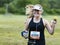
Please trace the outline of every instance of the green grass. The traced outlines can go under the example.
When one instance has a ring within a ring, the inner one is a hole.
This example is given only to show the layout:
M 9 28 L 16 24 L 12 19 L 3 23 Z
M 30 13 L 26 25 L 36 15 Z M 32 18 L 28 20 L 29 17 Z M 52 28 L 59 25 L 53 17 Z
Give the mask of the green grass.
M 13 15 L 9 16 L 5 15 L 0 15 L 0 45 L 27 45 L 27 40 L 22 37 L 21 36 L 20 34 L 21 32 L 24 28 L 24 21 L 26 20 L 26 16 L 22 16 L 16 15 L 15 16 Z M 56 26 L 54 35 L 50 35 L 46 29 L 45 31 L 45 35 L 46 41 L 46 45 L 60 45 L 60 19 L 59 21 L 60 17 L 60 16 L 56 16 L 58 17 L 58 21 Z M 47 16 L 42 16 L 49 21 L 53 19 L 54 16 L 49 16 L 45 15 Z

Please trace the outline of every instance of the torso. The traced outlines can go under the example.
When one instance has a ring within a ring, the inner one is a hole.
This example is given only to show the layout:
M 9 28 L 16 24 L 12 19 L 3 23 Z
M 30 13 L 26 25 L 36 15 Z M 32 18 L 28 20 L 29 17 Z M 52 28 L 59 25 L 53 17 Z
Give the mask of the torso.
M 37 22 L 33 20 L 33 18 L 30 19 L 29 28 L 29 41 L 32 41 L 30 40 L 34 41 L 34 39 L 30 39 L 30 35 L 31 31 L 35 31 L 39 31 L 40 33 L 40 39 L 35 41 L 38 42 L 35 44 L 40 45 L 45 45 L 45 41 L 44 30 L 45 29 L 42 18 L 39 20 Z M 38 25 L 37 28 L 37 30 L 36 29 L 36 23 Z

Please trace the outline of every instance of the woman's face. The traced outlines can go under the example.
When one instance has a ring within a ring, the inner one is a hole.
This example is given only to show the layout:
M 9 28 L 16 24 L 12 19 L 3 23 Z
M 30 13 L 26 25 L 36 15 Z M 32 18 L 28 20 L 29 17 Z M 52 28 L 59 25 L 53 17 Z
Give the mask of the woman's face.
M 36 17 L 40 16 L 42 13 L 42 12 L 43 11 L 39 10 L 34 9 L 33 11 L 33 15 Z

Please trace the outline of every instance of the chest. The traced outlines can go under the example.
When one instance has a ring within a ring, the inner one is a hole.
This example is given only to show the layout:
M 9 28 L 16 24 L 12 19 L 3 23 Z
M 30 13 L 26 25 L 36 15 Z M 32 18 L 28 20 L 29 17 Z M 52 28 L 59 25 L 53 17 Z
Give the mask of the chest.
M 38 31 L 43 29 L 43 24 L 41 22 L 37 23 L 31 22 L 29 26 L 29 29 L 35 31 L 33 30 L 37 30 Z

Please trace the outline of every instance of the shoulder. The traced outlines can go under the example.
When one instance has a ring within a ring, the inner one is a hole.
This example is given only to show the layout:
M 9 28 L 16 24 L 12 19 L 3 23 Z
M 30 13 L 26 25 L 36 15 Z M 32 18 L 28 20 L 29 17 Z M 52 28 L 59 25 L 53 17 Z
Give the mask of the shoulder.
M 42 18 L 44 26 L 48 23 L 48 20 L 47 20 L 43 18 Z

